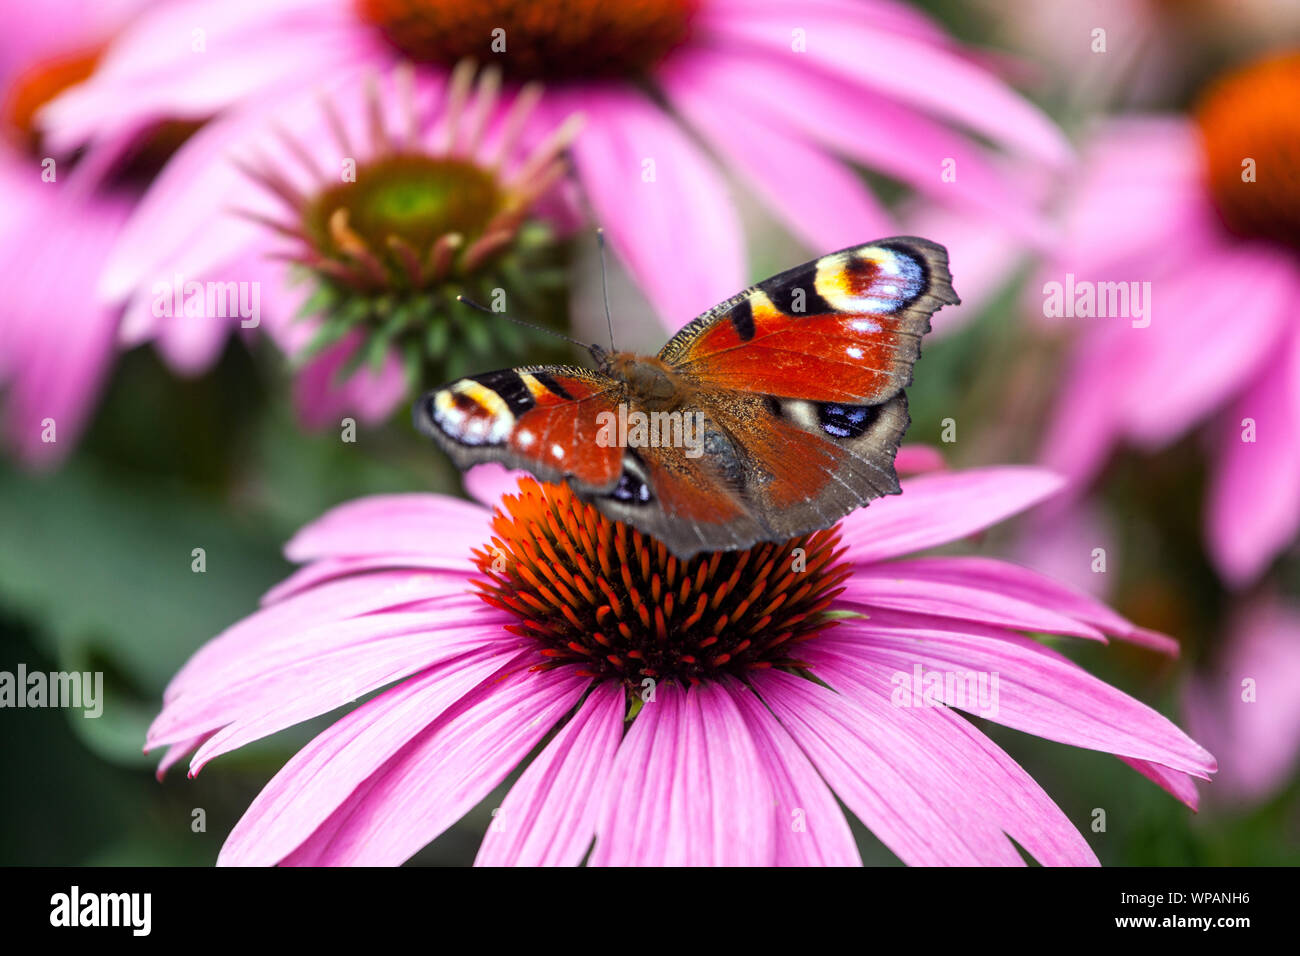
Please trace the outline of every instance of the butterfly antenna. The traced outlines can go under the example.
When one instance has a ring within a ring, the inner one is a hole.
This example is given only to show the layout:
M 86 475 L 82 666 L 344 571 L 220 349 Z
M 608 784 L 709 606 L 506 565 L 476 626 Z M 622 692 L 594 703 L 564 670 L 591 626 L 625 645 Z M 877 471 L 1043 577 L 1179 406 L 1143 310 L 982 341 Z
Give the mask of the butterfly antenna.
M 545 334 L 557 337 L 577 346 L 595 355 L 599 347 L 587 344 L 555 330 L 527 322 L 502 313 L 496 312 L 477 302 L 463 295 L 457 295 L 457 300 L 470 307 L 487 314 Z
M 602 281 L 602 289 L 610 341 L 610 352 L 616 351 L 609 300 L 607 280 L 606 257 L 606 245 L 603 227 L 596 229 L 600 258 Z

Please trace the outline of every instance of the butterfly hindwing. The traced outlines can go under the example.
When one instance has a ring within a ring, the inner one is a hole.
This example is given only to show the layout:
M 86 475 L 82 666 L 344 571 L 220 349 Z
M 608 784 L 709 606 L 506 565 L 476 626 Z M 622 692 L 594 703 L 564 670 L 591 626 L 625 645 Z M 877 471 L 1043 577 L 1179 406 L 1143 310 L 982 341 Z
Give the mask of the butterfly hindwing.
M 930 317 L 941 305 L 958 303 L 951 284 L 945 249 L 927 240 L 911 237 L 896 237 L 842 250 L 776 275 L 712 309 L 681 330 L 661 351 L 658 357 L 705 388 L 755 392 L 781 397 L 842 404 L 870 405 L 885 401 L 910 383 L 912 367 L 920 352 L 920 337 L 930 329 Z
M 462 469 L 491 460 L 529 471 L 546 481 L 570 480 L 576 488 L 590 492 L 613 489 L 620 480 L 622 449 L 597 442 L 600 412 L 616 410 L 618 403 L 625 400 L 626 386 L 606 375 L 576 366 L 540 366 L 492 372 L 461 379 L 426 394 L 414 408 L 415 427 L 435 440 Z
M 665 542 L 674 553 L 684 558 L 699 551 L 745 547 L 762 540 L 783 540 L 826 527 L 874 498 L 899 491 L 892 460 L 908 422 L 905 395 L 899 394 L 863 414 L 800 400 L 786 400 L 749 393 L 720 393 L 699 397 L 699 404 L 682 412 L 703 417 L 702 455 L 674 445 L 627 449 L 622 491 L 633 489 L 636 494 L 586 496 L 608 517 L 626 522 Z

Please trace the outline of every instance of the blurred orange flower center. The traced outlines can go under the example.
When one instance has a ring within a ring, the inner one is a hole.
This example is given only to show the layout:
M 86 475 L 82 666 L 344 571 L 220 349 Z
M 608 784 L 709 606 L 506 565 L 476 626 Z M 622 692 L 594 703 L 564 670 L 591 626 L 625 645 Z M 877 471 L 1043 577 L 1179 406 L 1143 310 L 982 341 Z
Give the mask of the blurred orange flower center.
M 645 679 L 694 683 L 724 673 L 739 675 L 752 668 L 801 667 L 798 645 L 835 622 L 825 613 L 851 568 L 840 560 L 838 529 L 821 531 L 782 543 L 764 543 L 747 550 L 701 553 L 683 562 L 669 553 L 663 544 L 622 523 L 612 521 L 564 487 L 523 478 L 517 495 L 507 495 L 494 516 L 492 544 L 473 553 L 487 580 L 477 582 L 485 601 L 521 619 L 508 630 L 537 640 L 552 666 L 569 662 L 591 677 L 622 680 L 637 692 Z
M 40 138 L 35 122 L 37 111 L 65 90 L 85 80 L 94 72 L 104 48 L 97 46 L 43 60 L 29 67 L 20 73 L 5 92 L 3 107 L 0 111 L 4 124 L 22 148 L 36 151 L 39 147 Z
M 413 60 L 451 66 L 465 57 L 499 65 L 506 75 L 519 80 L 538 79 L 552 82 L 584 78 L 633 75 L 648 70 L 686 40 L 698 0 L 482 0 L 355 0 L 359 16 L 376 26 L 392 45 Z
M 1219 78 L 1201 98 L 1196 114 L 1204 142 L 1210 190 L 1224 222 L 1233 233 L 1244 237 L 1273 239 L 1300 246 L 1300 52 L 1291 52 L 1257 62 Z

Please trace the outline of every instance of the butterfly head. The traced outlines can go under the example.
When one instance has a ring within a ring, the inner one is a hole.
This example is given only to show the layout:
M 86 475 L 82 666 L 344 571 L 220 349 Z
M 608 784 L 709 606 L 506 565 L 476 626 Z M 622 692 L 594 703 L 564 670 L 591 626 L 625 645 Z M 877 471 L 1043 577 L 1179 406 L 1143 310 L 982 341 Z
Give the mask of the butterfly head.
M 604 371 L 612 377 L 626 384 L 638 401 L 652 408 L 665 407 L 676 403 L 682 392 L 682 385 L 680 378 L 668 364 L 656 357 L 640 355 L 632 352 L 614 352 L 607 356 Z

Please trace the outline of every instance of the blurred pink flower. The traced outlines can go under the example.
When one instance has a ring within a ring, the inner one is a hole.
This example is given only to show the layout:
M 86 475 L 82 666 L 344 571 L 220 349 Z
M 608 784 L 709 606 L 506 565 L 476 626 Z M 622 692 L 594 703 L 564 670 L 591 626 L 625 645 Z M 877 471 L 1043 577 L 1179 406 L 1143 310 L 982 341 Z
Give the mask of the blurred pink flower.
M 1042 302 L 1060 290 L 1068 301 L 1071 286 L 1103 307 L 1142 294 L 1144 317 L 1130 305 L 1126 315 L 1071 320 L 1082 327 L 1043 450 L 1043 460 L 1084 488 L 1121 441 L 1149 451 L 1166 446 L 1196 426 L 1206 426 L 1211 476 L 1205 519 L 1208 551 L 1224 579 L 1235 587 L 1253 581 L 1280 551 L 1295 542 L 1300 525 L 1300 300 L 1300 209 L 1295 152 L 1300 133 L 1293 104 L 1300 98 L 1300 55 L 1293 54 L 1253 65 L 1223 80 L 1203 102 L 1195 121 L 1179 117 L 1122 119 L 1110 122 L 1091 140 L 1084 158 L 1082 179 L 1066 195 L 1065 246 L 1042 276 Z M 1247 178 L 1246 159 L 1258 166 L 1258 182 Z
M 0 225 L 0 287 L 5 288 L 5 301 L 0 310 L 0 440 L 22 463 L 35 467 L 52 467 L 74 447 L 92 412 L 115 353 L 118 310 L 99 304 L 94 290 L 99 270 L 130 207 L 126 200 L 78 191 L 74 173 L 65 174 L 71 181 L 60 184 L 42 182 L 40 164 L 12 154 L 0 156 L 0 188 L 5 192 L 5 219 Z
M 305 566 L 267 596 L 264 608 L 202 647 L 171 682 L 147 747 L 170 746 L 158 773 L 193 751 L 191 774 L 218 755 L 374 693 L 288 761 L 236 825 L 219 856 L 224 864 L 399 864 L 488 796 L 535 748 L 541 748 L 497 809 L 478 855 L 479 864 L 577 864 L 588 855 L 592 864 L 855 864 L 861 861 L 836 796 L 907 864 L 1023 864 L 1012 839 L 1043 864 L 1096 864 L 1080 832 L 1023 769 L 951 706 L 1050 740 L 1115 754 L 1192 807 L 1198 798 L 1191 778 L 1212 774 L 1215 759 L 1162 716 L 1018 631 L 1045 632 L 1104 642 L 1106 634 L 1166 651 L 1177 649 L 1169 638 L 1139 629 L 1098 602 L 1024 568 L 983 557 L 900 557 L 969 536 L 1057 491 L 1060 479 L 1032 468 L 1000 468 L 908 478 L 902 496 L 873 503 L 833 529 L 790 542 L 677 562 L 660 544 L 605 519 L 562 487 L 521 482 L 515 495 L 499 496 L 511 477 L 495 465 L 471 472 L 469 487 L 499 511 L 430 493 L 379 497 L 343 504 L 300 532 L 286 552 Z M 953 681 L 901 698 L 900 689 L 919 673 L 981 675 L 994 682 L 992 700 L 967 699 Z M 785 567 L 795 545 L 807 564 Z
M 1191 730 L 1223 758 L 1215 787 L 1216 800 L 1253 802 L 1269 798 L 1289 781 L 1300 757 L 1300 647 L 1300 608 L 1268 597 L 1253 600 L 1240 613 L 1212 665 L 1190 681 L 1184 695 L 1184 709 Z
M 7 11 L 0 46 L 0 184 L 5 198 L 0 213 L 0 286 L 6 293 L 0 312 L 0 441 L 21 461 L 32 467 L 52 467 L 74 447 L 92 412 L 113 359 L 119 310 L 101 303 L 96 288 L 102 266 L 130 210 L 134 188 L 114 179 L 139 145 L 142 130 L 132 126 L 97 141 L 77 159 L 50 150 L 33 125 L 33 115 L 41 103 L 92 73 L 102 47 L 142 4 L 139 0 L 94 3 L 89 0 L 53 0 L 39 5 L 19 5 Z
M 1238 57 L 1294 38 L 1300 30 L 1300 6 L 1290 0 L 1194 0 L 1185 3 L 1166 0 L 1088 0 L 1084 2 L 1043 3 L 1038 0 L 979 0 L 1001 40 L 1025 57 L 1016 67 L 1016 80 L 1026 88 L 1067 100 L 1069 107 L 1087 109 L 1109 106 L 1137 108 L 1177 96 L 1190 77 L 1206 62 L 1227 52 Z
M 1032 159 L 1059 164 L 1067 155 L 1067 144 L 1049 120 L 975 63 L 927 17 L 894 0 L 670 0 L 632 5 L 581 3 L 554 8 L 538 0 L 484 6 L 447 2 L 411 4 L 374 0 L 207 0 L 168 7 L 119 39 L 94 81 L 57 100 L 42 114 L 53 137 L 70 146 L 155 114 L 208 116 L 226 109 L 228 125 L 282 118 L 302 89 L 353 84 L 367 71 L 386 72 L 399 59 L 416 63 L 423 83 L 468 55 L 501 66 L 510 81 L 543 80 L 549 93 L 534 118 L 539 129 L 551 129 L 575 112 L 587 119 L 571 154 L 590 210 L 669 328 L 677 327 L 745 285 L 743 237 L 728 185 L 710 153 L 811 249 L 820 252 L 895 232 L 888 214 L 845 160 L 882 172 L 938 200 L 969 208 L 1035 237 L 1040 227 L 1029 200 L 992 166 L 984 148 L 957 126 Z M 101 292 L 114 302 L 139 294 L 142 281 L 157 270 L 149 244 L 159 217 L 134 223 L 105 273 Z M 176 163 L 187 169 L 188 193 L 173 181 L 175 210 L 204 209 L 212 194 L 207 166 L 220 162 L 225 134 L 192 142 Z M 178 211 L 165 235 L 200 227 L 203 218 Z

